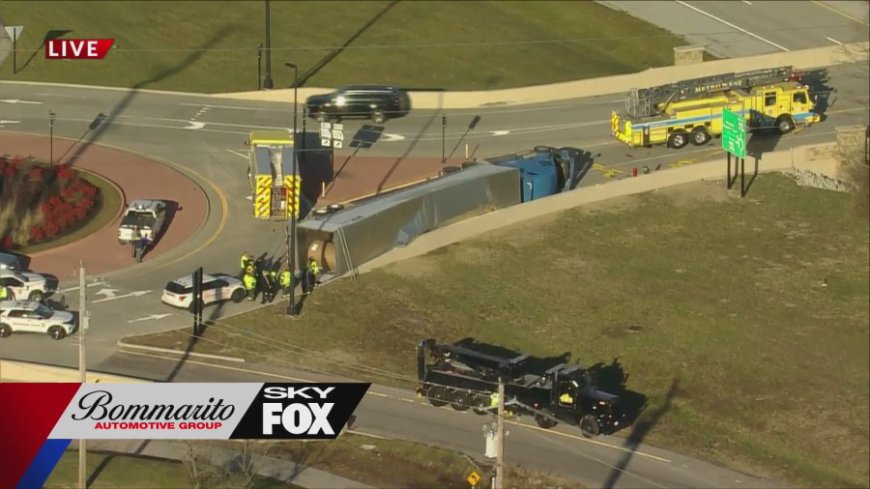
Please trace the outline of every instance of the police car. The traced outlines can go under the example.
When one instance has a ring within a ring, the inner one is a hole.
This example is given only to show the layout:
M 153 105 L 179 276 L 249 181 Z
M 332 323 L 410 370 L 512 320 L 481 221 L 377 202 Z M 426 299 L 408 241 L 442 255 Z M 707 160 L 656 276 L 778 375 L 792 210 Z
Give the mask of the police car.
M 74 316 L 71 312 L 54 310 L 36 301 L 1 301 L 0 306 L 0 338 L 6 338 L 13 333 L 22 333 L 26 332 L 48 334 L 52 339 L 59 340 L 75 332 L 77 328 Z
M 203 306 L 230 300 L 236 303 L 241 302 L 247 296 L 243 283 L 237 278 L 223 274 L 203 274 L 202 291 L 202 298 Z M 194 308 L 193 297 L 193 275 L 189 275 L 167 283 L 161 298 L 162 302 L 173 307 L 186 308 L 192 312 Z
M 12 294 L 12 299 L 23 300 L 41 301 L 44 298 L 53 294 L 56 290 L 57 284 L 45 276 L 36 273 L 8 270 L 0 270 L 0 287 L 6 287 Z

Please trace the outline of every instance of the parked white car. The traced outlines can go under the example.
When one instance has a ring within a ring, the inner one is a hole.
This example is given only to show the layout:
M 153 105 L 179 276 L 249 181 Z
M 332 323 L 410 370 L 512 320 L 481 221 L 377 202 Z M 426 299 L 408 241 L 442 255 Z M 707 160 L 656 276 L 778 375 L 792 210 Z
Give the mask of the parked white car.
M 17 256 L 11 254 L 0 252 L 0 270 L 7 270 L 18 271 L 23 269 L 21 262 Z
M 36 301 L 1 301 L 0 306 L 0 338 L 7 338 L 13 333 L 35 333 L 48 334 L 52 339 L 59 340 L 75 332 L 77 328 L 74 315 L 70 312 L 54 310 Z
M 238 279 L 229 275 L 221 274 L 203 274 L 202 294 L 203 306 L 230 300 L 237 303 L 242 301 L 247 296 L 243 283 Z M 162 302 L 173 307 L 186 308 L 192 312 L 194 308 L 193 297 L 193 275 L 189 275 L 170 282 L 166 286 L 162 295 Z
M 0 286 L 5 286 L 11 293 L 12 299 L 19 300 L 25 300 L 40 301 L 56 292 L 56 284 L 50 283 L 47 277 L 37 273 L 6 270 L 0 270 Z

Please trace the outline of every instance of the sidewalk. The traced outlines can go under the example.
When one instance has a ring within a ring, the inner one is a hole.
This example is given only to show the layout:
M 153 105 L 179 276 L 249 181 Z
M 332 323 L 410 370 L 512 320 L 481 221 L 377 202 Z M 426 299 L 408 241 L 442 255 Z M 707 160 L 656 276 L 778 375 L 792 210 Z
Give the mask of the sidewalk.
M 166 231 L 145 257 L 146 262 L 175 248 L 195 234 L 207 218 L 209 205 L 204 193 L 198 184 L 170 167 L 134 153 L 94 144 L 87 147 L 72 168 L 90 171 L 113 183 L 120 191 L 122 203 L 138 199 L 159 199 L 176 203 L 174 208 L 180 210 L 167 215 Z M 97 275 L 136 265 L 130 247 L 118 245 L 117 232 L 123 208 L 110 223 L 81 240 L 30 255 L 31 263 L 29 268 L 37 272 L 53 274 L 62 280 L 77 274 L 79 260 L 83 260 L 90 275 Z M 0 135 L 0 147 L 3 153 L 25 157 L 32 156 L 41 161 L 49 160 L 49 146 L 47 137 L 3 131 Z M 54 137 L 55 155 L 71 153 L 78 143 L 69 139 Z
M 372 487 L 367 485 L 310 467 L 299 465 L 294 461 L 259 455 L 252 455 L 256 460 L 253 465 L 257 468 L 257 473 L 261 476 L 275 479 L 310 489 L 366 489 Z M 87 449 L 91 451 L 111 452 L 181 461 L 185 458 L 183 452 L 186 448 L 183 442 L 173 442 L 162 440 L 92 440 L 87 442 Z M 229 467 L 239 463 L 239 452 L 231 449 L 214 447 L 198 454 L 208 458 L 210 464 L 222 467 Z M 77 443 L 72 443 L 70 449 L 77 448 Z

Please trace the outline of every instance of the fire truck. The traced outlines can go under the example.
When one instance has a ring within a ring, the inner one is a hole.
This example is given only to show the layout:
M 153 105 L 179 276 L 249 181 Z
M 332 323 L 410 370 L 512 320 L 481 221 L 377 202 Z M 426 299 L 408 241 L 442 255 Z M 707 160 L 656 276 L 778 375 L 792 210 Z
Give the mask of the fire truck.
M 292 162 L 295 155 L 293 138 L 291 132 L 284 130 L 263 130 L 251 132 L 248 142 L 249 150 L 249 161 L 248 174 L 251 186 L 254 218 L 262 220 L 286 220 L 290 218 L 291 211 L 295 209 L 296 217 L 299 218 L 301 179 L 297 175 L 295 179 L 292 170 Z
M 471 408 L 476 414 L 484 415 L 492 411 L 490 396 L 498 392 L 499 380 L 505 385 L 505 409 L 517 415 L 532 415 L 539 426 L 546 429 L 556 426 L 559 422 L 579 427 L 582 434 L 589 438 L 614 432 L 625 425 L 627 417 L 619 408 L 619 397 L 598 389 L 592 374 L 579 364 L 571 365 L 564 363 L 552 366 L 543 371 L 535 366 L 536 358 L 515 351 L 509 354 L 487 352 L 461 341 L 454 344 L 438 344 L 434 338 L 420 341 L 417 348 L 418 396 L 427 398 L 434 407 L 450 405 L 454 410 L 465 411 Z
M 723 133 L 722 111 L 727 109 L 740 114 L 747 120 L 747 130 L 775 129 L 784 134 L 791 132 L 797 125 L 809 125 L 820 121 L 820 115 L 814 112 L 815 105 L 810 96 L 809 87 L 800 83 L 799 74 L 790 67 L 718 75 L 644 89 L 633 89 L 628 95 L 623 113 L 612 112 L 611 131 L 614 137 L 631 147 L 666 144 L 671 148 L 679 149 L 690 143 L 701 146 Z

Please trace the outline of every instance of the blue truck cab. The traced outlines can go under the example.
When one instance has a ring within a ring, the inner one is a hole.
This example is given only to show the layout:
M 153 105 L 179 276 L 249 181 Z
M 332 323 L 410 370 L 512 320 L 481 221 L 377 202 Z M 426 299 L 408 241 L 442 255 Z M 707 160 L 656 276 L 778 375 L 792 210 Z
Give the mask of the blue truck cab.
M 492 164 L 514 168 L 520 172 L 520 187 L 521 202 L 525 203 L 572 189 L 576 172 L 574 159 L 566 151 L 545 147 L 538 147 L 533 151 L 495 158 L 489 160 Z

